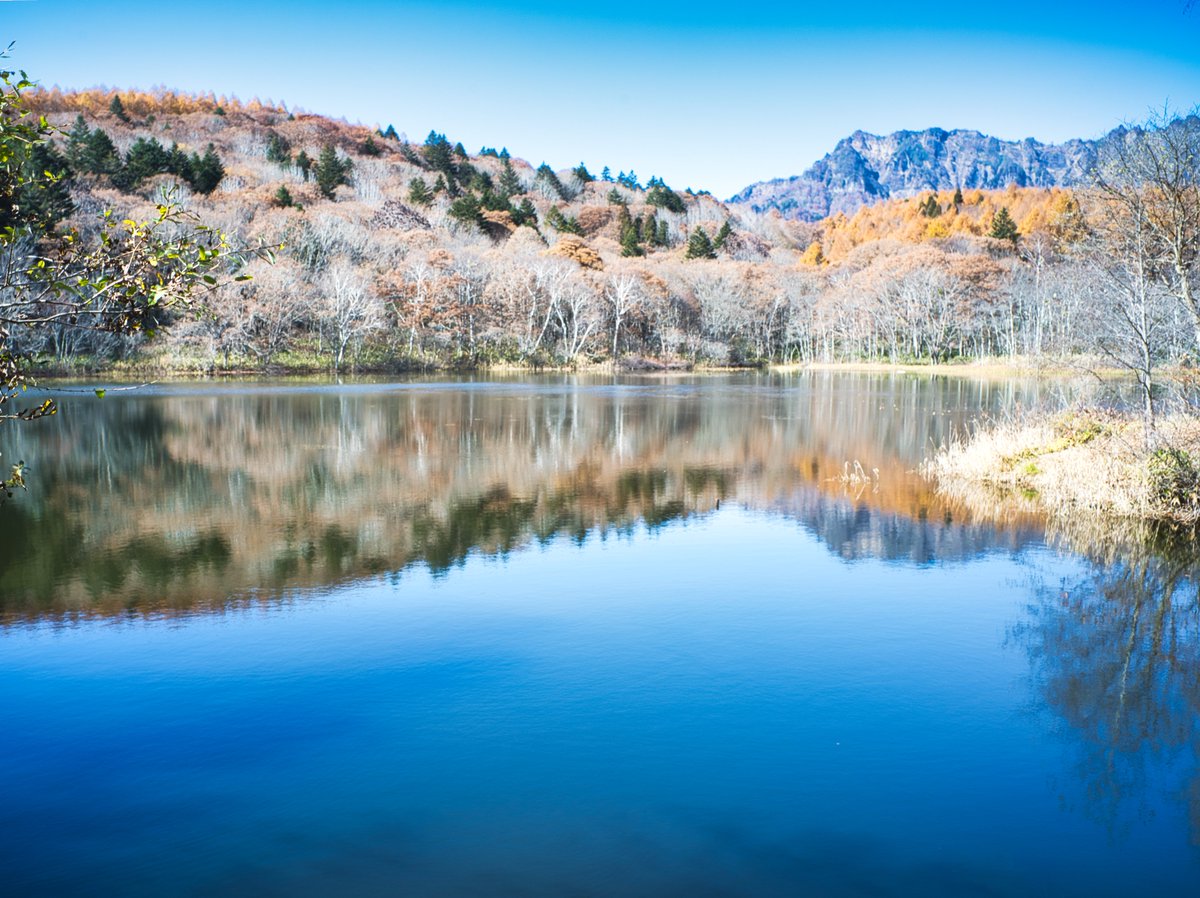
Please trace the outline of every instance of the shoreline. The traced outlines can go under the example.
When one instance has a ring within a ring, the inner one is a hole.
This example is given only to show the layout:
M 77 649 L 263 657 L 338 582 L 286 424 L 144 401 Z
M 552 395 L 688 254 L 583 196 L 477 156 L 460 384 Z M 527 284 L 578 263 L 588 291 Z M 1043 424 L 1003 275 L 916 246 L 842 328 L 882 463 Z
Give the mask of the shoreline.
M 1017 510 L 1036 511 L 1067 522 L 1093 517 L 1101 520 L 1175 524 L 1193 527 L 1200 524 L 1200 416 L 1186 414 L 1162 415 L 1149 435 L 1137 414 L 1093 408 L 1049 414 L 1031 414 L 1018 421 L 991 424 L 946 445 L 920 467 L 922 475 L 936 482 L 938 492 L 986 519 L 1001 519 Z
M 559 365 L 538 365 L 515 362 L 487 363 L 464 365 L 449 363 L 407 364 L 392 362 L 384 364 L 357 364 L 335 373 L 329 366 L 306 361 L 273 363 L 265 366 L 210 366 L 195 360 L 148 360 L 99 365 L 80 364 L 75 370 L 55 364 L 31 368 L 30 376 L 40 381 L 228 379 L 347 377 L 496 374 L 606 374 L 652 376 L 675 376 L 761 372 L 780 376 L 815 372 L 887 374 L 984 379 L 1007 379 L 1011 378 L 1057 380 L 1087 377 L 1113 381 L 1128 376 L 1124 371 L 1087 364 L 1088 360 L 979 359 L 936 364 L 929 362 L 906 363 L 854 361 L 775 363 L 756 365 L 712 365 L 632 357 L 615 363 L 610 360 Z

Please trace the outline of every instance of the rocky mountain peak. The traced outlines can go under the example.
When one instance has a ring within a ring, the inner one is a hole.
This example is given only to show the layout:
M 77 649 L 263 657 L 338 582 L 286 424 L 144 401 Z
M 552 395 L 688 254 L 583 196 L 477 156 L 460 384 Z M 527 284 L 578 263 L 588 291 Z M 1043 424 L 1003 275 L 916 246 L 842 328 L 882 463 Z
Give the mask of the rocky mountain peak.
M 881 136 L 858 130 L 837 143 L 834 149 L 801 175 L 754 183 L 730 199 L 758 211 L 778 210 L 787 218 L 814 221 L 838 212 L 852 214 L 862 206 L 893 197 L 907 197 L 934 190 L 969 189 L 1002 189 L 1012 184 L 1022 187 L 1070 186 L 1081 181 L 1095 157 L 1097 141 L 1074 140 L 1061 144 L 1045 144 L 1030 138 L 1010 142 L 967 129 L 946 130 L 934 127 L 918 131 L 899 131 Z

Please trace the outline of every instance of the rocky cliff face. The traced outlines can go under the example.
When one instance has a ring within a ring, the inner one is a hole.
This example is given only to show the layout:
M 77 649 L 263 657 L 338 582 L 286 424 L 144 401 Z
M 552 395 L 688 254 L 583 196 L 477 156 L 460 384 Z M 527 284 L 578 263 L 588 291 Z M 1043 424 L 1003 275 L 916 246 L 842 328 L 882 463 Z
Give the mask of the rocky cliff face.
M 1095 157 L 1097 141 L 1074 140 L 1058 145 L 1040 143 L 1030 138 L 1019 142 L 1001 140 L 970 130 L 945 131 L 937 128 L 920 131 L 901 131 L 883 137 L 859 131 L 840 141 L 834 149 L 802 175 L 756 183 L 731 198 L 730 202 L 746 204 L 756 211 L 778 210 L 787 218 L 814 221 L 837 212 L 852 214 L 859 207 L 892 197 L 906 197 L 933 190 L 1002 189 L 1012 183 L 1024 187 L 1070 186 L 1080 181 Z

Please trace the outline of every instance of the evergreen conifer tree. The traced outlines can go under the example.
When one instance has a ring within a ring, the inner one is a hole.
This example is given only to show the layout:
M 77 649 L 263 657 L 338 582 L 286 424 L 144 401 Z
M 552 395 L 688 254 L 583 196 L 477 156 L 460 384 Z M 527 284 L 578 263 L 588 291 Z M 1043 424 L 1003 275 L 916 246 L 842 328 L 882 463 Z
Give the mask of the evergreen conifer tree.
M 499 188 L 501 195 L 507 198 L 522 193 L 520 180 L 509 158 L 503 158 L 501 173 L 499 179 Z
M 409 181 L 409 189 L 408 196 L 409 202 L 423 206 L 429 206 L 433 201 L 434 195 L 422 177 L 415 177 Z
M 723 248 L 726 242 L 732 233 L 732 230 L 729 219 L 726 218 L 713 241 L 713 246 L 714 250 L 719 250 Z
M 130 123 L 130 118 L 127 113 L 121 100 L 119 95 L 114 95 L 110 103 L 109 109 L 110 113 L 120 120 L 126 123 Z
M 631 227 L 623 231 L 620 243 L 622 256 L 627 257 L 632 257 L 641 256 L 645 254 L 643 247 L 638 242 L 636 229 Z
M 348 183 L 348 176 L 352 164 L 349 159 L 340 159 L 332 143 L 327 143 L 323 147 L 315 167 L 314 176 L 321 194 L 327 199 L 334 199 L 336 190 L 339 185 Z
M 176 141 L 167 153 L 167 172 L 190 182 L 192 177 L 190 159 Z
M 627 205 L 623 203 L 619 205 L 617 222 L 619 234 L 623 236 L 625 230 L 633 226 L 633 220 Z
M 527 225 L 533 227 L 537 227 L 538 219 L 535 208 L 531 200 L 527 197 L 524 197 L 513 215 L 515 222 L 519 225 Z
M 223 178 L 225 173 L 224 167 L 215 151 L 214 145 L 210 142 L 203 157 L 193 156 L 191 162 L 191 187 L 202 194 L 211 194 Z
M 613 179 L 610 168 L 606 165 L 603 169 L 601 173 L 601 180 L 605 182 L 612 182 Z
M 560 232 L 581 235 L 582 229 L 577 219 L 573 217 L 564 216 L 557 206 L 551 206 L 547 212 L 544 219 L 546 224 L 553 227 Z
M 380 135 L 382 138 L 395 141 L 399 141 L 399 136 L 393 125 L 389 124 L 386 129 Z
M 544 162 L 538 167 L 535 180 L 539 183 L 543 185 L 546 192 L 554 194 L 560 199 L 565 200 L 569 199 L 567 192 L 554 170 L 546 163 Z
M 958 207 L 962 206 L 964 202 L 964 198 L 960 187 L 957 186 L 952 200 L 954 206 Z
M 670 244 L 669 227 L 666 220 L 659 220 L 657 227 L 656 243 L 660 246 L 667 248 Z
M 359 152 L 363 155 L 371 157 L 377 157 L 381 155 L 382 150 L 376 142 L 373 135 L 368 135 L 365 139 L 359 146 Z
M 988 236 L 1000 240 L 1007 240 L 1015 244 L 1019 238 L 1019 232 L 1006 207 L 1001 207 L 992 219 L 991 228 Z
M 294 162 L 295 166 L 301 173 L 304 181 L 308 183 L 313 163 L 305 150 L 301 150 L 296 156 Z
M 85 155 L 89 137 L 91 132 L 82 114 L 78 114 L 71 129 L 67 134 L 66 145 L 66 156 L 72 167 L 77 170 L 84 170 L 83 160 Z
M 644 243 L 649 247 L 657 245 L 658 222 L 654 212 L 650 212 L 643 224 L 641 231 Z
M 292 196 L 286 185 L 281 184 L 274 195 L 274 201 L 276 205 L 285 208 L 291 207 L 295 204 Z
M 411 144 L 403 141 L 400 145 L 400 152 L 405 161 L 412 165 L 420 167 L 426 167 L 424 160 L 413 148 Z
M 513 209 L 508 199 L 495 192 L 490 185 L 483 188 L 480 194 L 480 201 L 483 209 L 489 211 L 506 211 L 512 213 Z
M 493 190 L 494 185 L 490 174 L 485 171 L 474 168 L 468 183 L 468 188 L 479 193 L 489 192 Z
M 91 174 L 104 175 L 111 175 L 120 170 L 121 162 L 114 143 L 105 131 L 97 127 L 89 136 L 82 157 L 82 170 Z
M 465 184 L 469 185 L 478 173 L 478 169 L 468 161 L 463 160 L 455 165 L 454 176 L 454 181 L 456 184 Z
M 453 177 L 453 169 L 452 149 L 445 135 L 431 130 L 425 141 L 422 152 L 426 162 L 433 170 L 441 172 L 448 178 Z
M 573 171 L 574 176 L 583 184 L 593 182 L 595 179 L 588 170 L 585 164 L 581 161 L 580 163 Z
M 133 189 L 145 179 L 169 171 L 170 159 L 169 152 L 155 139 L 138 138 L 127 153 L 118 186 L 125 190 Z M 119 180 L 114 177 L 114 184 Z
M 50 142 L 34 143 L 23 166 L 24 175 L 16 193 L 16 198 L 22 221 L 40 232 L 48 232 L 75 210 L 70 193 L 71 169 L 68 160 Z
M 473 194 L 468 192 L 454 201 L 449 208 L 449 213 L 452 218 L 464 224 L 478 225 L 482 219 L 482 209 L 479 201 Z
M 272 131 L 267 140 L 266 159 L 271 162 L 284 166 L 290 165 L 292 161 L 289 142 L 282 136 Z
M 716 257 L 711 239 L 703 227 L 698 226 L 689 238 L 684 258 L 691 259 L 711 259 Z
M 618 228 L 619 240 L 623 256 L 639 256 L 644 254 L 642 248 L 639 244 L 639 237 L 637 225 L 630 213 L 627 205 L 622 204 L 619 208 L 618 219 Z
M 651 178 L 647 185 L 646 203 L 653 205 L 675 213 L 682 213 L 687 210 L 684 200 L 664 183 L 661 179 Z

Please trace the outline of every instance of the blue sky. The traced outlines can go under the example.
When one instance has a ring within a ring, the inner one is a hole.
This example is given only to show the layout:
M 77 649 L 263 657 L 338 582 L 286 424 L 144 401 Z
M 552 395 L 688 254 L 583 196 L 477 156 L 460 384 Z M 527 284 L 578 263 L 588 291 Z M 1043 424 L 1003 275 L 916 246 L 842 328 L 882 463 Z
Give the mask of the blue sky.
M 996 3 L 916 8 L 901 3 L 743 3 L 617 1 L 577 8 L 562 2 L 314 2 L 303 0 L 87 3 L 64 0 L 0 1 L 0 39 L 16 41 L 13 62 L 47 85 L 145 87 L 157 85 L 283 100 L 292 106 L 368 124 L 392 124 L 416 141 L 435 128 L 476 152 L 481 145 L 506 146 L 517 156 L 561 168 L 584 161 L 596 172 L 605 165 L 726 196 L 755 180 L 800 173 L 855 128 L 879 133 L 932 126 L 974 128 L 1000 137 L 1050 140 L 1096 136 L 1122 121 L 1143 119 L 1152 107 L 1188 109 L 1200 102 L 1200 8 L 1184 14 L 1185 0 L 1140 3 Z

